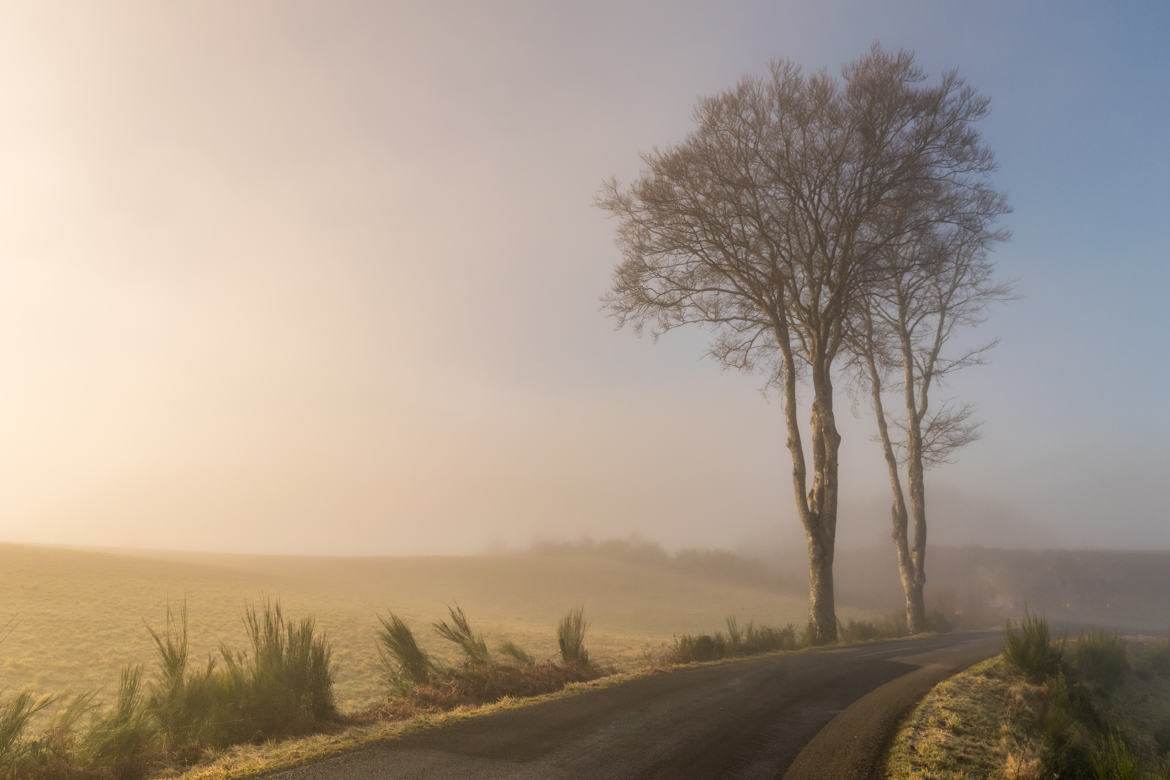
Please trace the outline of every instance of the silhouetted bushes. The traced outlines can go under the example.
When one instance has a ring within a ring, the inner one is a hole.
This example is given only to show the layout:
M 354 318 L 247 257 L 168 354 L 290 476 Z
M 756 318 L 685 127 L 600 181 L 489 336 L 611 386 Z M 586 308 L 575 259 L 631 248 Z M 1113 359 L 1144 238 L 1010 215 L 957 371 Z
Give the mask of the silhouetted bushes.
M 905 612 L 899 611 L 879 620 L 859 620 L 851 619 L 844 623 L 839 622 L 838 631 L 839 640 L 843 642 L 850 642 L 869 641 L 878 639 L 903 637 L 908 635 Z
M 782 629 L 765 626 L 756 626 L 752 621 L 741 629 L 735 617 L 727 617 L 727 635 L 721 633 L 692 635 L 686 634 L 676 637 L 673 646 L 668 649 L 665 660 L 670 663 L 685 663 L 713 661 L 729 657 L 752 655 L 775 651 L 795 649 L 797 645 L 794 627 L 790 624 Z

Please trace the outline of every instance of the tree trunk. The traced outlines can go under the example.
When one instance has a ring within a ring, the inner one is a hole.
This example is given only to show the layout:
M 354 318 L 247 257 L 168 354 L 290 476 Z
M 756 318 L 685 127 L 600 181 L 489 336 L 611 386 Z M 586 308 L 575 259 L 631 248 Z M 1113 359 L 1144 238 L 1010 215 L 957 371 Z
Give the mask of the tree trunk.
M 806 526 L 809 542 L 810 572 L 810 619 L 812 639 L 815 644 L 825 644 L 837 641 L 837 623 L 833 583 L 833 567 L 838 497 L 838 455 L 841 438 L 836 429 L 833 408 L 833 388 L 830 373 L 831 359 L 823 358 L 812 365 L 814 394 L 810 424 L 813 458 L 813 479 L 808 498 L 809 511 Z
M 917 459 L 911 461 L 909 470 L 911 512 L 913 517 L 914 535 L 910 555 L 911 583 L 906 589 L 907 603 L 908 629 L 912 634 L 920 633 L 925 630 L 925 604 L 924 599 L 926 540 L 926 521 L 924 475 L 922 464 L 921 446 L 912 454 Z
M 926 412 L 926 397 L 924 389 L 920 403 L 916 402 L 914 391 L 916 387 L 914 353 L 909 334 L 904 321 L 899 323 L 904 371 L 904 390 L 907 418 L 907 469 L 910 510 L 913 518 L 914 532 L 910 558 L 912 579 L 906 591 L 907 603 L 908 630 L 912 635 L 925 631 L 925 608 L 924 599 L 926 540 L 926 518 L 922 432 L 921 425 Z M 920 378 L 925 389 L 930 377 L 926 374 Z
M 907 626 L 910 634 L 919 634 L 926 630 L 924 593 L 924 580 L 916 578 L 907 583 L 905 576 L 903 574 L 903 584 L 906 595 L 906 606 Z
M 821 645 L 833 643 L 837 638 L 837 620 L 835 612 L 835 603 L 833 579 L 833 553 L 831 549 L 826 550 L 824 544 L 809 533 L 809 637 L 812 644 Z
M 911 552 L 908 536 L 909 515 L 905 500 L 897 461 L 890 436 L 882 399 L 881 375 L 876 364 L 872 333 L 868 333 L 866 348 L 866 361 L 871 383 L 871 396 L 893 496 L 891 508 L 892 528 L 892 538 L 896 548 L 898 568 L 906 603 L 906 623 L 908 632 L 912 634 L 921 633 L 925 627 L 925 611 L 923 589 L 923 580 L 920 567 L 924 559 L 925 515 L 915 512 L 915 523 L 916 533 L 921 528 L 921 536 L 916 535 L 916 550 L 919 537 L 923 542 L 923 551 L 916 555 Z M 920 468 L 917 476 L 923 476 Z M 911 469 L 911 480 L 915 475 Z M 916 492 L 911 489 L 912 498 Z
M 832 387 L 828 372 L 830 360 L 824 360 L 814 367 L 814 396 L 810 432 L 813 466 L 812 488 L 806 492 L 808 473 L 798 420 L 795 360 L 788 336 L 787 325 L 782 316 L 775 316 L 773 324 L 784 363 L 784 411 L 787 434 L 787 445 L 793 460 L 792 478 L 798 515 L 805 529 L 809 546 L 809 628 L 812 641 L 816 644 L 828 644 L 837 640 L 837 627 L 833 582 L 833 566 L 836 520 L 839 435 L 836 430 L 832 409 Z

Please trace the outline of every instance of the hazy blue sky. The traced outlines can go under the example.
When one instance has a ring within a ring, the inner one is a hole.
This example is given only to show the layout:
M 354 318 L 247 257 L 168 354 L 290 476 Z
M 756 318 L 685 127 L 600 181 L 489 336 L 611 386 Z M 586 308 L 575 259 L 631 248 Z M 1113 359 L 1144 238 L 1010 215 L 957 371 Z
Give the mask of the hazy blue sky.
M 1002 338 L 988 365 L 968 372 L 947 389 L 980 408 L 985 438 L 929 477 L 936 542 L 1170 548 L 1168 308 L 1170 237 L 1170 4 L 1046 2 L 256 2 L 0 2 L 0 540 L 286 552 L 459 552 L 542 537 L 643 535 L 676 544 L 799 543 L 778 403 L 761 395 L 762 378 L 727 374 L 701 357 L 704 334 L 676 334 L 657 343 L 615 330 L 598 305 L 618 257 L 610 221 L 591 204 L 603 178 L 635 176 L 640 153 L 684 137 L 695 101 L 780 58 L 834 72 L 872 44 L 913 49 L 932 76 L 952 66 L 993 101 L 983 129 L 1001 164 L 995 181 L 1011 196 L 1013 241 L 996 252 L 1003 277 L 1018 280 L 1019 301 L 997 308 L 977 338 Z M 843 400 L 842 510 L 838 543 L 885 543 L 889 497 L 866 403 Z

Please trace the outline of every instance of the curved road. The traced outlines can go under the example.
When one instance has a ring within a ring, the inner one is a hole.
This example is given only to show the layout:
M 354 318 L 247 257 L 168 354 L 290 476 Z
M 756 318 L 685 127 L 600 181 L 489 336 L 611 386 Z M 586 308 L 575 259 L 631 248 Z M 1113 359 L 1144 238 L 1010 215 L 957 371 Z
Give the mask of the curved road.
M 773 655 L 649 676 L 608 688 L 462 721 L 273 775 L 284 780 L 322 780 L 326 778 L 671 778 L 679 777 L 798 778 L 862 778 L 879 776 L 879 759 L 900 718 L 934 683 L 999 650 L 1002 634 L 998 631 L 903 640 L 838 649 Z

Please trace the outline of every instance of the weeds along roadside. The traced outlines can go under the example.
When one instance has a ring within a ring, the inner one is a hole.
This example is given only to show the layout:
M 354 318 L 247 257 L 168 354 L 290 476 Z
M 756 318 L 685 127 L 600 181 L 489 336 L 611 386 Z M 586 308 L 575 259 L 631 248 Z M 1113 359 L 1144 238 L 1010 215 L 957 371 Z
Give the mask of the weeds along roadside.
M 502 642 L 496 655 L 489 652 L 483 636 L 474 632 L 462 608 L 451 607 L 448 619 L 434 623 L 434 631 L 460 649 L 465 663 L 447 666 L 433 660 L 419 648 L 409 627 L 394 614 L 383 619 L 379 637 L 389 696 L 385 705 L 344 717 L 335 709 L 332 691 L 334 677 L 330 644 L 311 618 L 287 621 L 278 600 L 246 607 L 243 619 L 250 645 L 244 651 L 221 646 L 219 653 L 200 665 L 190 657 L 186 609 L 168 610 L 162 629 L 146 626 L 156 648 L 153 675 L 147 680 L 140 665 L 123 668 L 116 699 L 109 707 L 97 707 L 93 692 L 73 697 L 36 696 L 27 691 L 0 697 L 0 777 L 101 777 L 134 778 L 193 764 L 211 752 L 230 746 L 338 730 L 362 721 L 403 719 L 422 712 L 440 712 L 467 704 L 486 704 L 507 697 L 526 697 L 557 691 L 569 683 L 589 681 L 609 672 L 593 662 L 585 648 L 586 622 L 583 609 L 569 610 L 557 628 L 560 660 L 538 661 L 513 642 Z M 31 733 L 34 720 L 49 715 L 47 724 L 37 733 Z
M 1005 625 L 1003 653 L 937 685 L 902 726 L 890 752 L 885 772 L 892 777 L 937 777 L 957 775 L 1032 778 L 1122 778 L 1170 780 L 1170 640 L 1129 640 L 1098 630 L 1084 631 L 1074 638 L 1053 635 L 1046 619 L 1026 612 L 1022 620 Z
M 36 700 L 26 691 L 0 699 L 0 777 L 142 777 L 161 768 L 193 762 L 207 750 L 233 744 L 300 735 L 320 730 L 339 719 L 332 697 L 333 676 L 330 644 L 310 617 L 296 622 L 286 620 L 278 601 L 247 607 L 242 618 L 249 638 L 246 651 L 221 646 L 219 657 L 209 657 L 204 665 L 194 665 L 190 659 L 185 606 L 176 614 L 169 609 L 162 631 L 147 627 L 156 647 L 156 666 L 152 679 L 145 681 L 141 665 L 123 667 L 115 700 L 109 707 L 96 707 L 93 692 L 69 697 L 47 697 Z M 37 734 L 28 733 L 34 714 L 55 709 L 46 726 Z
M 394 613 L 381 617 L 378 641 L 388 699 L 378 706 L 344 716 L 337 712 L 332 697 L 333 669 L 329 642 L 312 620 L 286 621 L 279 602 L 269 601 L 258 607 L 248 607 L 243 616 L 249 647 L 241 652 L 222 645 L 218 655 L 201 664 L 190 658 L 185 605 L 177 611 L 168 610 L 161 630 L 147 627 L 156 649 L 156 666 L 148 680 L 139 666 L 124 668 L 115 703 L 105 708 L 96 707 L 93 695 L 37 698 L 26 692 L 0 698 L 0 777 L 134 777 L 173 771 L 225 754 L 225 748 L 313 734 L 342 734 L 346 729 L 434 716 L 451 710 L 549 694 L 614 673 L 591 659 L 584 643 L 589 624 L 580 606 L 566 613 L 557 626 L 558 658 L 540 661 L 511 641 L 503 641 L 492 651 L 458 605 L 430 628 L 458 651 L 459 663 L 442 663 L 422 650 L 407 623 Z M 780 629 L 727 619 L 727 634 L 683 635 L 659 652 L 650 665 L 654 668 L 793 649 L 803 644 L 791 625 Z M 850 621 L 842 626 L 842 641 L 860 641 L 900 634 L 893 618 L 882 621 Z M 29 734 L 32 720 L 52 710 L 49 725 L 37 734 Z

